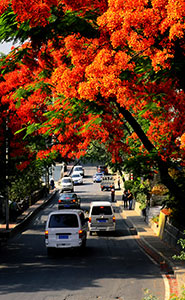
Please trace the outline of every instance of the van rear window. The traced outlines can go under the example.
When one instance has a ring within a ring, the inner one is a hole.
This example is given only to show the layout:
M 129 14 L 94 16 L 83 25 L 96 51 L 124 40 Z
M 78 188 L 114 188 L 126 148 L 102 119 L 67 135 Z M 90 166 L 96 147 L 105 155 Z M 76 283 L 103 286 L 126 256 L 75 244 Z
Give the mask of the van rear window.
M 108 215 L 112 215 L 112 210 L 110 206 L 94 206 L 92 209 L 92 213 L 90 214 L 95 215 L 101 215 L 99 214 Z
M 74 214 L 55 214 L 57 215 L 52 215 L 50 218 L 49 224 L 49 228 L 75 228 L 79 227 L 78 220 L 77 216 Z

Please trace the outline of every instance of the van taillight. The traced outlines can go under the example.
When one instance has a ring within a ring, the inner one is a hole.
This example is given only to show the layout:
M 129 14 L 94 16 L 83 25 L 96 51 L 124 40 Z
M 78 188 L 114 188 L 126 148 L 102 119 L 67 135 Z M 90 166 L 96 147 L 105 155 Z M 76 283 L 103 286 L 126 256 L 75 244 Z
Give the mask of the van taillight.
M 62 200 L 58 200 L 58 203 L 62 203 Z
M 117 221 L 116 220 L 114 215 L 113 218 L 113 222 Z
M 83 231 L 81 230 L 79 230 L 78 234 L 79 232 L 79 238 L 82 238 L 83 234 Z
M 46 230 L 45 233 L 45 239 L 48 239 L 48 230 Z
M 91 217 L 89 217 L 89 221 L 91 224 Z

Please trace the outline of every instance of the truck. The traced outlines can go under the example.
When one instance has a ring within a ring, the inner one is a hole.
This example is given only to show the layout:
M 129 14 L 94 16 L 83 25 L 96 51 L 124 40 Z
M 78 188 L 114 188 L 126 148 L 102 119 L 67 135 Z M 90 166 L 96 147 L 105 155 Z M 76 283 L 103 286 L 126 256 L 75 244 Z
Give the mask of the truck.
M 104 175 L 102 178 L 102 180 L 100 184 L 101 191 L 114 189 L 115 187 L 114 176 L 112 175 Z

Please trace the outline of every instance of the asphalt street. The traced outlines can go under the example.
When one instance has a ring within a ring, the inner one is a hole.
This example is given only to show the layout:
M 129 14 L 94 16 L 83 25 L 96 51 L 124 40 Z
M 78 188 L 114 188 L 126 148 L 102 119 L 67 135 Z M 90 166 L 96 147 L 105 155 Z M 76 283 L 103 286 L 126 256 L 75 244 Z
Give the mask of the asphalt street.
M 24 231 L 8 241 L 7 246 L 2 249 L 0 254 L 0 300 L 32 300 L 61 300 L 65 299 L 70 300 L 98 299 L 109 300 L 115 299 L 128 300 L 141 300 L 144 296 L 144 290 L 148 289 L 162 300 L 165 299 L 165 283 L 161 274 L 159 266 L 154 263 L 144 252 L 139 246 L 135 239 L 135 236 L 131 235 L 126 223 L 121 216 L 119 209 L 115 207 L 116 211 L 116 230 L 115 234 L 102 234 L 88 236 L 86 249 L 82 252 L 75 250 L 68 250 L 57 252 L 54 257 L 48 258 L 44 242 L 44 232 L 45 222 L 50 211 L 57 209 L 57 200 L 58 194 L 47 207 L 38 213 L 29 225 Z M 96 200 L 110 200 L 110 192 L 101 192 L 98 184 L 93 184 L 92 177 L 95 171 L 95 167 L 85 167 L 86 176 L 83 185 L 75 187 L 75 192 L 81 197 L 82 207 L 87 212 L 90 202 Z

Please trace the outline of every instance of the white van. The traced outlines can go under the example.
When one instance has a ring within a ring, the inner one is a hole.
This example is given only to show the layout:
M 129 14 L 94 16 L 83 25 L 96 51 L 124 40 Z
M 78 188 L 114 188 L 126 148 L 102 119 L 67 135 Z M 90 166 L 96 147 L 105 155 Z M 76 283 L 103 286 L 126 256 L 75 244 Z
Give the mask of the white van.
M 45 233 L 45 244 L 47 248 L 48 255 L 52 254 L 53 248 L 66 248 L 85 247 L 88 227 L 87 224 L 88 218 L 85 219 L 84 212 L 81 210 L 71 210 L 63 209 L 65 210 L 51 212 L 48 217 L 46 224 Z
M 113 208 L 111 203 L 107 201 L 93 201 L 95 202 L 91 202 L 90 206 L 89 217 L 88 226 L 90 234 L 91 236 L 92 234 L 92 232 L 103 231 L 115 231 L 115 218 Z

